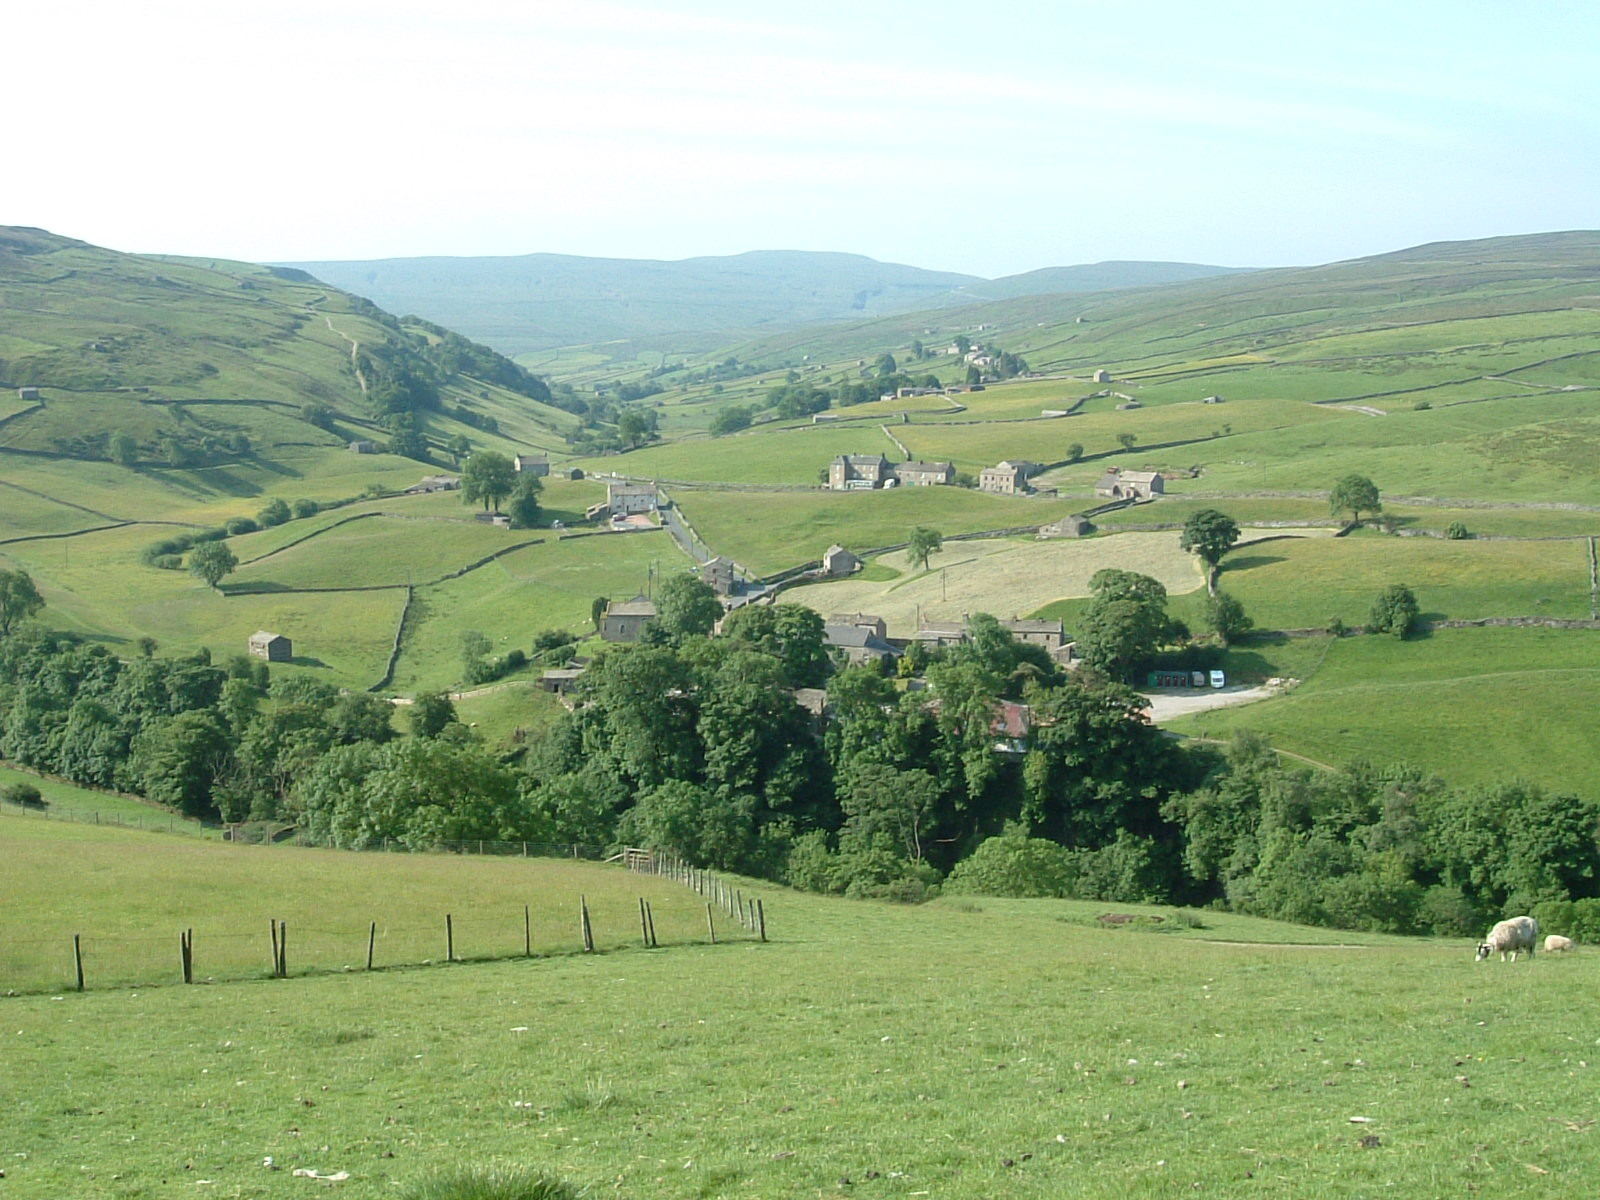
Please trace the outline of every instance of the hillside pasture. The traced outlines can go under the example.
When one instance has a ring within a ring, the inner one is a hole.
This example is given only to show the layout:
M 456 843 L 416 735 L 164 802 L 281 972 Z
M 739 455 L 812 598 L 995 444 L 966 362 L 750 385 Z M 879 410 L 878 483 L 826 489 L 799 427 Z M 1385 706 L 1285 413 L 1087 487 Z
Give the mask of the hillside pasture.
M 1520 777 L 1553 789 L 1592 795 L 1600 785 L 1600 762 L 1593 753 L 1593 732 L 1600 709 L 1592 698 L 1600 693 L 1600 638 L 1588 630 L 1483 628 L 1438 630 L 1426 637 L 1399 642 L 1385 636 L 1334 639 L 1318 669 L 1287 695 L 1238 709 L 1221 709 L 1171 722 L 1173 730 L 1222 739 L 1241 729 L 1256 730 L 1278 747 L 1334 766 L 1356 761 L 1415 764 L 1456 783 L 1494 783 Z
M 263 591 L 290 588 L 349 586 L 352 563 L 360 563 L 361 582 L 366 586 L 430 582 L 475 561 L 517 544 L 555 536 L 547 531 L 506 529 L 471 519 L 469 509 L 456 517 L 407 517 L 376 514 L 330 527 L 323 533 L 241 567 L 223 583 L 224 589 L 232 592 Z
M 1042 525 L 1083 507 L 1081 502 L 1019 499 L 952 487 L 916 487 L 876 491 L 780 493 L 673 490 L 672 497 L 710 548 L 758 574 L 769 574 L 820 559 L 830 544 L 839 543 L 854 551 L 905 543 L 914 527 L 927 525 L 943 535 Z
M 216 830 L 207 830 L 198 822 L 133 796 L 88 788 L 0 763 L 0 787 L 18 784 L 32 785 L 40 792 L 43 804 L 36 808 L 0 802 L 0 822 L 10 819 L 20 820 L 63 821 L 202 836 L 215 836 Z M 9 827 L 0 823 L 0 831 Z
M 1260 629 L 1322 628 L 1336 616 L 1349 626 L 1365 624 L 1374 598 L 1388 583 L 1404 583 L 1416 593 L 1425 618 L 1539 617 L 1584 618 L 1591 616 L 1588 551 L 1586 541 L 1447 541 L 1435 539 L 1386 537 L 1380 535 L 1339 538 L 1283 538 L 1236 550 L 1225 557 L 1217 586 L 1237 596 Z
M 461 633 L 469 629 L 483 632 L 501 656 L 514 647 L 529 651 L 534 634 L 551 628 L 585 635 L 592 631 L 591 605 L 598 596 L 625 599 L 647 591 L 653 571 L 658 579 L 692 565 L 664 531 L 554 538 L 545 533 L 546 541 L 511 553 L 454 580 L 418 589 L 394 683 L 401 692 L 453 686 L 461 679 Z
M 1004 619 L 1026 615 L 1062 597 L 1090 595 L 1089 580 L 1099 569 L 1112 568 L 1138 572 L 1159 580 L 1171 593 L 1189 592 L 1204 586 L 1193 557 L 1178 549 L 1176 533 L 1129 533 L 1111 537 L 1080 540 L 1060 539 L 1043 541 L 1004 539 L 946 542 L 925 573 L 903 550 L 880 556 L 877 561 L 901 572 L 898 578 L 887 582 L 852 579 L 812 584 L 784 592 L 782 601 L 807 605 L 825 616 L 837 612 L 866 612 L 882 616 L 896 636 L 907 636 L 917 628 L 918 618 L 960 619 L 963 614 L 983 611 Z
M 829 464 L 838 454 L 882 454 L 892 462 L 904 456 L 875 424 L 840 428 L 819 425 L 770 430 L 760 429 L 718 438 L 697 438 L 650 447 L 620 456 L 584 461 L 580 464 L 588 471 L 614 472 L 636 478 L 691 481 L 789 485 L 800 487 L 819 487 Z M 898 434 L 900 426 L 890 426 Z
M 20 996 L 6 1001 L 5 1047 L 15 1120 L 5 1184 L 19 1195 L 167 1194 L 175 1180 L 257 1200 L 304 1193 L 292 1169 L 346 1170 L 341 1195 L 369 1200 L 428 1170 L 509 1160 L 566 1180 L 584 1193 L 663 1197 L 895 1195 L 1139 1198 L 1212 1191 L 1330 1196 L 1486 1191 L 1512 1198 L 1582 1194 L 1600 1166 L 1582 1097 L 1597 1066 L 1570 1024 L 1595 989 L 1596 964 L 1584 955 L 1473 965 L 1468 942 L 1383 938 L 1140 906 L 953 897 L 913 909 L 761 890 L 773 942 L 703 945 L 695 893 L 593 866 L 207 846 L 151 838 L 103 844 L 86 837 L 76 844 L 7 845 L 49 921 L 48 978 L 65 983 L 71 932 L 83 932 L 91 982 L 113 943 L 134 944 L 149 962 L 134 977 L 160 984 L 177 978 L 176 930 L 192 925 L 200 978 L 230 958 L 259 980 L 266 972 L 269 915 L 289 921 L 291 980 Z M 683 939 L 671 947 L 424 969 L 363 971 L 367 921 L 380 922 L 380 966 L 411 953 L 443 957 L 443 911 L 456 913 L 461 954 L 518 946 L 522 903 L 570 946 L 576 894 L 617 898 L 619 933 L 597 914 L 596 934 L 617 948 L 636 935 L 636 896 L 650 895 L 659 926 L 684 916 Z M 57 865 L 67 846 L 90 865 L 62 889 Z M 351 973 L 302 976 L 316 954 Z M 1099 924 L 1109 910 L 1139 919 L 1118 929 Z

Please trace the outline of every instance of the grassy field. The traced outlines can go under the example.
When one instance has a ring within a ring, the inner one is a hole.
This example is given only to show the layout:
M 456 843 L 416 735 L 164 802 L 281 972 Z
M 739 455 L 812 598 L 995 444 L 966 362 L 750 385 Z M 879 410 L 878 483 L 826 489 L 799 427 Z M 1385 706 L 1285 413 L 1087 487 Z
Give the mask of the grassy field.
M 36 808 L 0 803 L 0 817 L 22 820 L 63 820 L 204 836 L 215 835 L 197 823 L 171 811 L 130 796 L 87 788 L 0 764 L 0 785 L 27 784 L 39 789 L 44 804 Z
M 1334 640 L 1314 673 L 1288 695 L 1236 709 L 1223 709 L 1171 722 L 1174 731 L 1223 739 L 1239 728 L 1261 731 L 1276 747 L 1338 766 L 1359 759 L 1377 763 L 1409 762 L 1457 783 L 1488 783 L 1521 777 L 1554 789 L 1592 795 L 1600 785 L 1600 762 L 1593 753 L 1593 732 L 1600 708 L 1593 699 L 1600 689 L 1600 638 L 1588 630 L 1486 628 L 1445 630 L 1402 642 L 1381 636 Z
M 743 493 L 674 489 L 672 497 L 708 545 L 756 573 L 767 574 L 819 558 L 836 541 L 856 551 L 906 542 L 913 528 L 927 525 L 943 535 L 1046 524 L 1083 507 L 1082 502 L 1018 499 L 951 487 L 928 487 L 866 492 Z
M 1203 588 L 1203 580 L 1192 556 L 1180 550 L 1176 533 L 1131 533 L 1112 538 L 1049 541 L 992 539 L 948 543 L 932 558 L 927 572 L 900 550 L 874 560 L 898 572 L 894 579 L 880 582 L 857 577 L 796 588 L 783 592 L 783 601 L 807 605 L 820 613 L 865 612 L 882 616 L 894 636 L 907 637 L 916 629 L 919 617 L 960 620 L 964 613 L 986 611 L 1002 619 L 1030 614 L 1063 597 L 1089 595 L 1089 579 L 1100 569 L 1111 567 L 1150 575 L 1175 594 Z
M 1588 551 L 1585 541 L 1444 541 L 1435 539 L 1353 536 L 1340 539 L 1293 537 L 1243 547 L 1226 556 L 1218 585 L 1237 596 L 1260 629 L 1324 628 L 1336 616 L 1350 626 L 1366 623 L 1374 598 L 1390 582 L 1411 586 L 1427 619 L 1472 619 L 1494 616 L 1540 616 L 1585 619 L 1591 615 Z
M 10 1109 L 4 1142 L 8 1195 L 150 1197 L 196 1192 L 255 1199 L 305 1194 L 294 1168 L 349 1172 L 339 1193 L 358 1198 L 394 1194 L 394 1184 L 441 1165 L 515 1162 L 570 1181 L 585 1193 L 686 1198 L 824 1196 L 1152 1197 L 1199 1193 L 1346 1197 L 1483 1192 L 1510 1197 L 1584 1194 L 1600 1163 L 1590 1129 L 1595 1049 L 1571 1021 L 1597 985 L 1590 956 L 1473 965 L 1468 943 L 1353 936 L 1208 913 L 1141 928 L 1099 928 L 1105 905 L 951 899 L 913 910 L 761 890 L 774 941 L 710 946 L 688 932 L 677 947 L 430 968 L 18 997 L 2 1001 Z M 659 923 L 680 905 L 693 924 L 694 893 L 588 866 L 198 846 L 169 839 L 98 841 L 92 829 L 79 842 L 8 843 L 8 890 L 27 880 L 55 937 L 97 915 L 100 938 L 151 938 L 151 984 L 176 976 L 176 929 L 194 924 L 197 972 L 227 946 L 216 916 L 197 921 L 188 906 L 222 903 L 248 925 L 239 954 L 264 976 L 270 913 L 289 920 L 292 964 L 300 927 L 344 929 L 343 959 L 363 965 L 367 913 L 395 932 L 416 922 L 414 951 L 442 957 L 442 911 L 468 912 L 475 897 L 520 939 L 521 903 L 542 916 L 622 888 L 621 911 L 650 894 Z M 90 866 L 63 888 L 55 865 L 66 850 Z

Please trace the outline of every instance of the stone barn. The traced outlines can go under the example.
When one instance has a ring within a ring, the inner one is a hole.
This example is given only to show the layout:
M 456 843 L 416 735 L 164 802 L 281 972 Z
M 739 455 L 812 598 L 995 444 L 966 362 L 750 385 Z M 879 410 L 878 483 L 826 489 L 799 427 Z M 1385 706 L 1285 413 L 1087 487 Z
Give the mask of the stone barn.
M 293 650 L 291 638 L 268 631 L 258 631 L 248 639 L 248 654 L 273 662 L 288 662 L 292 660 Z

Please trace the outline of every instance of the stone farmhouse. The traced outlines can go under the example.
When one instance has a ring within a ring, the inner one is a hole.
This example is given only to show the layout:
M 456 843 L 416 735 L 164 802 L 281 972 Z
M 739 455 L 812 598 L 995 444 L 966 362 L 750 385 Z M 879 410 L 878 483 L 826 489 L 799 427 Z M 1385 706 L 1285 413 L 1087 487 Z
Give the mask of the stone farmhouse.
M 1075 538 L 1089 535 L 1095 530 L 1091 521 L 1081 514 L 1070 514 L 1057 521 L 1039 527 L 1038 536 L 1042 538 L 1070 537 Z
M 904 486 L 935 486 L 952 484 L 954 477 L 953 463 L 948 462 L 930 462 L 908 461 L 892 467 L 894 477 Z
M 652 601 L 641 595 L 628 601 L 609 603 L 601 621 L 600 636 L 604 641 L 618 643 L 631 643 L 636 641 L 644 624 L 657 616 L 657 610 Z
M 709 586 L 720 596 L 730 596 L 738 590 L 738 582 L 736 572 L 736 564 L 731 560 L 718 555 L 701 565 L 698 572 L 700 579 Z
M 835 458 L 829 466 L 829 490 L 871 490 L 891 485 L 894 475 L 893 465 L 881 454 L 871 455 L 842 454 Z
M 1112 499 L 1148 499 L 1156 495 L 1164 494 L 1164 476 L 1158 472 L 1142 472 L 1122 470 L 1113 467 L 1095 485 L 1096 495 Z
M 515 471 L 542 478 L 550 474 L 550 462 L 547 456 L 539 456 L 518 454 L 513 457 L 512 463 Z
M 638 484 L 614 480 L 607 483 L 607 506 L 612 517 L 626 516 L 656 511 L 658 506 L 656 486 L 652 483 Z
M 1038 464 L 1023 460 L 1013 461 L 1006 460 L 993 467 L 985 468 L 980 472 L 978 484 L 980 490 L 996 494 L 1013 495 L 1028 491 L 1027 480 L 1039 470 Z

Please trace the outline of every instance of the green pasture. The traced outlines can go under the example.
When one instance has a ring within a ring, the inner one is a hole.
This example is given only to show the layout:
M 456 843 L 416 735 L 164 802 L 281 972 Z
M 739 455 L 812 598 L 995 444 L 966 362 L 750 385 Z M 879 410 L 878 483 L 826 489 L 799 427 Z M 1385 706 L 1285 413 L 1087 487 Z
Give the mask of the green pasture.
M 1592 614 L 1587 543 L 1580 539 L 1557 541 L 1466 541 L 1357 535 L 1339 539 L 1291 536 L 1243 547 L 1226 556 L 1217 584 L 1239 598 L 1259 629 L 1323 628 L 1336 616 L 1349 625 L 1365 625 L 1374 598 L 1389 583 L 1405 583 L 1417 596 L 1425 619 L 1468 619 L 1523 616 L 1586 618 Z
M 1509 538 L 1564 538 L 1600 535 L 1600 511 L 1541 505 L 1480 505 L 1469 507 L 1384 500 L 1383 516 L 1403 531 L 1417 531 L 1442 536 L 1453 523 L 1460 521 L 1474 537 Z M 1251 528 L 1272 521 L 1304 522 L 1309 527 L 1337 528 L 1349 515 L 1331 516 L 1326 499 L 1307 496 L 1194 496 L 1174 493 L 1162 497 L 1152 504 L 1140 504 L 1095 516 L 1094 525 L 1105 530 L 1153 525 L 1180 527 L 1196 511 L 1215 508 L 1234 518 L 1243 528 L 1244 539 L 1273 534 L 1272 528 Z M 1189 481 L 1178 480 L 1173 486 L 1191 488 Z
M 672 497 L 710 548 L 759 574 L 768 574 L 819 558 L 836 541 L 855 551 L 905 542 L 915 526 L 936 528 L 942 535 L 1045 524 L 1083 507 L 1081 502 L 1018 499 L 951 487 L 919 487 L 863 492 L 747 493 L 675 490 Z
M 452 702 L 459 720 L 467 725 L 492 749 L 505 752 L 514 749 L 523 734 L 553 722 L 567 711 L 554 694 L 542 690 L 537 683 L 538 674 L 545 668 L 531 666 L 523 677 L 483 689 L 475 688 L 454 697 Z
M 1589 955 L 1473 964 L 1468 942 L 1384 938 L 1136 906 L 953 897 L 914 909 L 805 896 L 760 886 L 772 942 L 706 945 L 700 897 L 685 888 L 590 865 L 232 847 L 87 830 L 77 840 L 8 838 L 8 888 L 28 888 L 22 943 L 7 924 L 0 953 L 11 964 L 26 949 L 57 991 L 4 1000 L 10 1110 L 5 1187 L 17 1196 L 156 1196 L 196 1190 L 246 1198 L 297 1197 L 316 1185 L 293 1170 L 346 1171 L 339 1193 L 364 1200 L 437 1167 L 508 1161 L 567 1180 L 583 1193 L 674 1198 L 832 1196 L 1152 1197 L 1221 1191 L 1231 1196 L 1582 1195 L 1600 1166 L 1589 1128 L 1595 1049 L 1571 1014 L 1584 1011 L 1600 970 Z M 367 923 L 379 922 L 378 965 L 444 956 L 444 912 L 452 912 L 463 957 L 520 952 L 524 903 L 551 958 L 365 972 Z M 120 963 L 140 987 L 68 993 L 72 933 L 81 932 L 90 984 Z M 177 979 L 177 930 L 193 927 L 196 975 L 252 978 L 185 988 Z M 291 979 L 266 980 L 269 917 L 288 921 Z M 604 954 L 573 954 L 577 895 L 589 896 Z M 637 949 L 637 896 L 650 897 L 662 949 Z M 1095 918 L 1114 910 L 1147 922 L 1106 929 Z M 62 852 L 85 864 L 63 887 Z
M 1410 762 L 1456 783 L 1490 783 L 1520 777 L 1554 789 L 1591 795 L 1600 785 L 1600 763 L 1592 750 L 1600 689 L 1600 637 L 1588 630 L 1483 628 L 1441 630 L 1400 643 L 1384 636 L 1335 639 L 1317 669 L 1287 695 L 1235 709 L 1222 709 L 1170 722 L 1173 730 L 1223 739 L 1239 728 L 1259 731 L 1278 747 L 1335 766 L 1362 759 L 1378 764 Z
M 459 507 L 455 517 L 409 517 L 378 514 L 339 524 L 314 537 L 241 567 L 224 581 L 224 590 L 240 592 L 292 588 L 348 586 L 351 582 L 351 564 L 359 562 L 361 581 L 365 586 L 431 582 L 474 561 L 518 544 L 555 537 L 548 531 L 507 529 L 472 520 L 470 511 Z
M 28 784 L 38 788 L 44 803 L 40 808 L 22 807 L 0 801 L 0 820 L 68 821 L 202 836 L 208 833 L 200 824 L 176 813 L 119 793 L 91 789 L 0 763 L 0 785 Z
M 0 816 L 0 835 L 8 865 L 7 887 L 33 898 L 25 915 L 7 911 L 0 959 L 0 993 L 54 991 L 73 985 L 72 935 L 82 935 L 86 984 L 98 988 L 164 984 L 179 980 L 176 934 L 194 929 L 196 977 L 212 981 L 261 979 L 270 973 L 270 920 L 288 922 L 291 976 L 364 967 L 371 922 L 378 922 L 374 966 L 395 967 L 447 961 L 446 916 L 451 918 L 457 960 L 520 956 L 529 941 L 540 956 L 581 951 L 579 898 L 587 895 L 598 950 L 640 945 L 638 897 L 648 898 L 656 911 L 657 940 L 668 946 L 708 938 L 704 902 L 686 887 L 612 868 L 573 862 L 569 848 L 518 843 L 490 846 L 487 854 L 355 853 L 284 845 L 244 845 L 27 816 Z M 63 854 L 76 865 L 71 887 L 54 883 Z M 727 939 L 744 932 L 732 921 Z
M 692 565 L 664 531 L 552 539 L 514 552 L 452 581 L 418 588 L 393 686 L 403 692 L 453 686 L 462 675 L 460 634 L 473 629 L 488 635 L 497 655 L 518 647 L 528 652 L 535 633 L 556 628 L 586 635 L 592 630 L 591 605 L 597 596 L 626 599 L 648 590 L 653 571 L 657 580 Z
M 126 649 L 141 636 L 152 636 L 164 654 L 187 654 L 205 645 L 221 658 L 244 652 L 248 636 L 261 628 L 283 633 L 294 639 L 296 658 L 290 668 L 305 668 L 339 686 L 367 687 L 381 677 L 404 600 L 404 588 L 360 592 L 227 594 L 214 591 L 186 572 L 148 568 L 137 561 L 140 548 L 163 533 L 160 527 L 132 526 L 60 540 L 11 544 L 0 553 L 0 562 L 29 571 L 45 600 L 49 624 L 100 638 Z
M 819 425 L 776 430 L 758 430 L 717 438 L 698 438 L 646 448 L 621 456 L 580 462 L 587 471 L 615 471 L 632 477 L 674 480 L 817 486 L 826 478 L 827 465 L 840 453 L 882 454 L 892 462 L 904 457 L 876 424 L 841 428 Z M 908 427 L 890 425 L 895 434 Z

